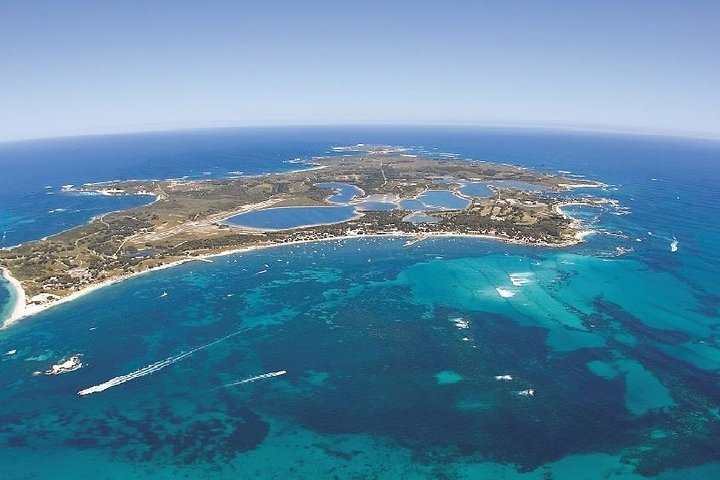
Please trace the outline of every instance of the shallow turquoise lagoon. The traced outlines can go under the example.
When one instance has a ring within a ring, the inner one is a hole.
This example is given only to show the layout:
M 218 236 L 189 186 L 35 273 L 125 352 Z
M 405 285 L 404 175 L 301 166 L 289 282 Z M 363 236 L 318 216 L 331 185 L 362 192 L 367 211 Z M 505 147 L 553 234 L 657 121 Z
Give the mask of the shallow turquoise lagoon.
M 661 347 L 683 345 L 690 349 L 712 340 L 715 318 L 701 313 L 702 303 L 690 290 L 677 290 L 671 298 L 658 298 L 649 282 L 655 275 L 635 260 L 595 258 L 571 251 L 555 252 L 469 239 L 428 240 L 406 247 L 400 238 L 335 241 L 282 247 L 216 259 L 214 264 L 195 263 L 129 280 L 22 322 L 1 337 L 0 350 L 17 352 L 2 357 L 3 410 L 0 461 L 13 463 L 17 478 L 34 473 L 61 479 L 98 474 L 147 476 L 180 475 L 233 478 L 237 475 L 309 478 L 334 474 L 421 478 L 440 472 L 462 478 L 499 474 L 511 478 L 540 478 L 546 473 L 569 480 L 590 463 L 612 478 L 639 478 L 694 464 L 714 462 L 717 421 L 715 373 Z M 56 377 L 32 374 L 73 353 L 83 353 L 84 369 Z M 671 326 L 660 320 L 670 301 L 680 313 Z M 103 391 L 80 397 L 78 391 L 109 383 L 114 385 Z M 41 467 L 34 458 L 46 450 L 54 466 Z M 283 371 L 287 374 L 239 383 L 262 374 Z M 520 395 L 526 389 L 535 389 L 535 396 Z

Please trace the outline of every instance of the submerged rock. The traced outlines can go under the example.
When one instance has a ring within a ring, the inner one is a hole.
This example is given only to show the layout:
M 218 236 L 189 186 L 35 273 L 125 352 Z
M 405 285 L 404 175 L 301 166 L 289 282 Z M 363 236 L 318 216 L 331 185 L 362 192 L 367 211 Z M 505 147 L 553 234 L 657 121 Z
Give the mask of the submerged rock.
M 68 359 L 52 366 L 51 368 L 45 371 L 45 375 L 57 375 L 71 372 L 80 369 L 83 365 L 81 361 L 81 354 L 75 354 Z

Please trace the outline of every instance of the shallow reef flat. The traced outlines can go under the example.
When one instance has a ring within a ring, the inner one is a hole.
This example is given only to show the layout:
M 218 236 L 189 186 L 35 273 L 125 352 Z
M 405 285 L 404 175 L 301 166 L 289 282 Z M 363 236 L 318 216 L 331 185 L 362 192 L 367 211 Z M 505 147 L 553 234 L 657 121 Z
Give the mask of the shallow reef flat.
M 3 359 L 5 421 L 0 431 L 3 453 L 21 459 L 17 472 L 31 471 L 29 457 L 39 449 L 65 453 L 70 472 L 79 476 L 100 468 L 152 477 L 174 473 L 199 478 L 212 472 L 218 479 L 240 476 L 329 476 L 337 472 L 384 478 L 423 478 L 433 474 L 465 479 L 494 474 L 513 479 L 573 479 L 590 465 L 610 479 L 663 478 L 662 471 L 688 475 L 710 470 L 718 451 L 714 440 L 718 422 L 713 369 L 686 363 L 686 354 L 665 354 L 665 347 L 698 348 L 713 335 L 698 324 L 712 325 L 712 318 L 699 312 L 700 302 L 684 288 L 671 299 L 657 299 L 646 285 L 654 275 L 635 260 L 594 258 L 578 254 L 465 238 L 426 239 L 408 247 L 402 238 L 361 238 L 281 247 L 218 258 L 213 264 L 194 263 L 120 283 L 8 329 L 0 345 L 17 353 Z M 28 375 L 72 351 L 82 351 L 85 368 L 58 377 Z M 165 360 L 167 366 L 81 397 L 76 393 Z M 676 317 L 672 329 L 656 320 L 669 300 L 688 315 Z M 516 292 L 511 298 L 497 294 L 498 286 Z M 635 280 L 614 286 L 621 274 Z

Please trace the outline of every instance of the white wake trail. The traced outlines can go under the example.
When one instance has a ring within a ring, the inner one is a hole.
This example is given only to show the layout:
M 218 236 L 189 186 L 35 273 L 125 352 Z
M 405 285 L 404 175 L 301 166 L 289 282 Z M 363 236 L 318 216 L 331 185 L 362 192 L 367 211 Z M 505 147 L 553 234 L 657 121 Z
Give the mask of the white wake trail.
M 269 378 L 275 377 L 283 375 L 288 372 L 284 370 L 280 370 L 282 371 L 271 372 L 251 377 L 235 382 L 224 385 L 220 388 L 230 387 L 253 382 L 264 379 Z
M 172 356 L 166 359 L 149 365 L 128 374 L 119 376 L 97 385 L 78 391 L 78 395 L 83 396 L 104 391 L 108 389 L 138 378 L 154 373 L 164 368 L 180 361 L 190 356 L 199 351 L 215 345 L 229 338 L 247 330 L 248 329 L 242 329 L 212 342 L 195 348 L 187 352 L 178 355 Z

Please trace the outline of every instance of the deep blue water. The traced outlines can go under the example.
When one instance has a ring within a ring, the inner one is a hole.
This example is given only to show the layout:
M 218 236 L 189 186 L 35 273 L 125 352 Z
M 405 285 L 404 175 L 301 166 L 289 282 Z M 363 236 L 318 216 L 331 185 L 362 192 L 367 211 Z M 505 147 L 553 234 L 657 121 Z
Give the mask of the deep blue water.
M 68 138 L 6 143 L 0 143 L 0 247 L 14 245 L 82 224 L 98 213 L 126 208 L 149 201 L 145 199 L 99 196 L 78 200 L 76 194 L 64 194 L 59 191 L 62 185 L 125 179 L 178 178 L 206 178 L 232 176 L 241 172 L 246 175 L 295 169 L 298 165 L 287 162 L 299 157 L 306 158 L 329 150 L 332 136 L 326 132 L 315 138 L 308 138 L 303 131 L 282 129 L 271 130 L 237 129 Z M 66 210 L 52 214 L 47 212 L 57 209 Z
M 280 247 L 186 265 L 137 277 L 40 314 L 0 332 L 0 352 L 17 351 L 0 357 L 0 463 L 4 478 L 470 478 L 547 479 L 714 478 L 720 476 L 720 383 L 719 209 L 720 143 L 702 140 L 494 129 L 309 129 L 230 130 L 83 138 L 0 144 L 0 215 L 9 245 L 51 234 L 138 199 L 58 194 L 59 185 L 115 179 L 222 176 L 293 168 L 286 160 L 323 154 L 335 146 L 363 143 L 404 145 L 432 153 L 510 163 L 551 172 L 565 170 L 610 184 L 608 189 L 581 192 L 615 198 L 628 210 L 566 208 L 600 232 L 578 247 L 560 250 L 511 246 L 484 240 L 440 239 L 405 246 L 402 239 L 364 239 Z M 31 375 L 74 353 L 83 353 L 84 369 L 57 377 Z M 75 392 L 155 364 L 158 371 L 81 398 Z M 235 384 L 264 373 L 282 371 L 284 375 Z M 634 249 L 616 258 L 616 247 Z M 672 238 L 678 240 L 678 251 L 670 252 Z M 183 358 L 182 352 L 209 345 Z M 533 388 L 533 398 L 517 394 Z

